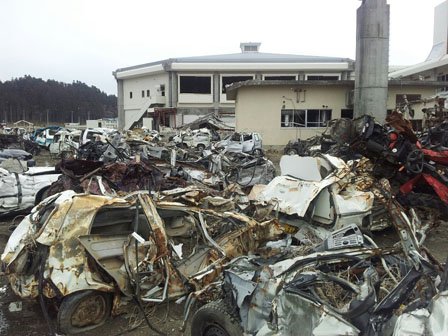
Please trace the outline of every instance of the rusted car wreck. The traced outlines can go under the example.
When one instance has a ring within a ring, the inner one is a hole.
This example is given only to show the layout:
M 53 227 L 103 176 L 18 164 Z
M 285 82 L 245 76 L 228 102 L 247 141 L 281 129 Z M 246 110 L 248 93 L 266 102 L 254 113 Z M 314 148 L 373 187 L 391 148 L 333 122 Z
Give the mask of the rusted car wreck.
M 223 264 L 238 256 L 244 255 L 256 249 L 264 242 L 282 236 L 282 231 L 275 221 L 258 222 L 241 214 L 230 212 L 218 213 L 212 210 L 189 207 L 179 203 L 161 202 L 155 203 L 147 193 L 138 193 L 122 198 L 82 194 L 67 191 L 48 198 L 36 207 L 19 225 L 10 238 L 2 256 L 4 270 L 15 293 L 23 298 L 39 298 L 44 306 L 49 301 L 58 309 L 57 322 L 59 331 L 70 334 L 83 332 L 104 323 L 108 316 L 116 311 L 121 302 L 130 301 L 159 303 L 181 297 L 193 291 L 197 291 L 213 281 L 220 273 Z

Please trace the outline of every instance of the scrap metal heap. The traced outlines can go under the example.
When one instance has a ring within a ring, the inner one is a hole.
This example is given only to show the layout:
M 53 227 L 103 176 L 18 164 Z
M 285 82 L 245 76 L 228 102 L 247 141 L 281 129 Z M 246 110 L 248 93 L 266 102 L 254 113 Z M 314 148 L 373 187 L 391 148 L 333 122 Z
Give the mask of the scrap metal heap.
M 144 314 L 144 304 L 156 305 L 171 300 L 185 303 L 185 323 L 191 319 L 191 335 L 295 335 L 299 329 L 303 335 L 376 335 L 447 334 L 448 326 L 444 311 L 448 308 L 448 268 L 439 263 L 423 245 L 428 232 L 435 222 L 432 209 L 437 209 L 439 217 L 444 218 L 448 202 L 446 167 L 448 163 L 446 127 L 442 122 L 424 134 L 416 135 L 400 114 L 392 114 L 385 125 L 380 125 L 371 117 L 333 121 L 324 140 L 309 140 L 293 153 L 290 144 L 286 152 L 305 155 L 283 156 L 280 162 L 281 176 L 275 176 L 275 165 L 262 153 L 259 133 L 231 134 L 215 148 L 211 133 L 205 131 L 180 133 L 164 130 L 164 134 L 145 130 L 98 136 L 76 150 L 75 159 L 63 159 L 55 168 L 58 178 L 45 192 L 41 201 L 13 232 L 2 255 L 2 269 L 15 293 L 24 299 L 38 298 L 47 321 L 49 305 L 56 307 L 58 332 L 82 333 L 106 322 L 109 316 L 121 313 L 120 307 L 135 303 L 152 332 L 161 333 Z M 369 233 L 390 226 L 395 228 L 400 242 L 390 247 L 379 247 Z
M 393 218 L 393 224 L 400 238 L 401 245 L 388 248 L 379 248 L 371 238 L 362 234 L 358 227 L 352 224 L 330 233 L 322 240 L 311 229 L 303 230 L 282 240 L 270 242 L 267 246 L 277 250 L 275 254 L 269 253 L 245 256 L 233 260 L 225 266 L 221 282 L 209 285 L 206 289 L 190 295 L 195 300 L 208 302 L 196 311 L 191 322 L 191 335 L 207 335 L 207 330 L 226 331 L 228 335 L 296 335 L 299 329 L 301 335 L 440 335 L 448 332 L 448 326 L 445 316 L 448 305 L 447 269 L 438 264 L 428 251 L 420 246 L 413 227 L 400 204 L 393 198 L 387 181 L 383 180 L 375 191 Z

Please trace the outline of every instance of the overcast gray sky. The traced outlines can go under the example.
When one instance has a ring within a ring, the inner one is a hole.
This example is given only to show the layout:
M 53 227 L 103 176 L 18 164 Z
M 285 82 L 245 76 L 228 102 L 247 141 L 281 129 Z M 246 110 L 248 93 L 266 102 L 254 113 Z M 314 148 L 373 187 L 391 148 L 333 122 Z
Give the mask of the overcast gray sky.
M 0 82 L 27 75 L 66 82 L 77 80 L 93 85 L 110 94 L 116 93 L 116 84 L 111 72 L 118 68 L 177 57 L 223 54 L 240 52 L 239 42 L 261 42 L 261 52 L 344 57 L 355 59 L 356 10 L 362 2 L 358 0 L 279 0 L 275 1 L 233 0 L 222 1 L 204 0 L 121 0 L 0 0 Z M 388 0 L 391 12 L 390 35 L 390 65 L 409 65 L 425 61 L 432 47 L 434 7 L 444 0 Z

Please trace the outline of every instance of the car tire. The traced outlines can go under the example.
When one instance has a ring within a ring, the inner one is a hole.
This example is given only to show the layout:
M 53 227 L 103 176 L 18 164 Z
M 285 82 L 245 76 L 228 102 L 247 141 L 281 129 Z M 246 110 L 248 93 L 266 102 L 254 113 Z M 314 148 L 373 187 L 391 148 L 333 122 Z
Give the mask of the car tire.
M 257 148 L 252 151 L 252 152 L 254 156 L 262 156 L 263 154 L 263 153 L 262 149 Z
M 202 152 L 205 148 L 205 145 L 201 144 L 198 144 L 197 147 L 198 150 Z
M 36 194 L 35 201 L 35 205 L 37 205 L 49 196 L 49 187 L 45 187 L 47 188 L 42 189 Z
M 297 155 L 298 153 L 299 152 L 295 149 L 288 149 L 285 154 L 288 155 Z
M 241 326 L 239 317 L 234 313 L 232 313 L 230 307 L 221 300 L 208 303 L 197 310 L 192 319 L 191 328 L 191 335 L 200 336 L 240 336 L 244 334 Z
M 111 296 L 110 294 L 94 290 L 87 290 L 76 292 L 65 297 L 60 305 L 57 318 L 59 331 L 68 334 L 79 334 L 98 327 L 106 321 L 110 315 L 112 302 Z

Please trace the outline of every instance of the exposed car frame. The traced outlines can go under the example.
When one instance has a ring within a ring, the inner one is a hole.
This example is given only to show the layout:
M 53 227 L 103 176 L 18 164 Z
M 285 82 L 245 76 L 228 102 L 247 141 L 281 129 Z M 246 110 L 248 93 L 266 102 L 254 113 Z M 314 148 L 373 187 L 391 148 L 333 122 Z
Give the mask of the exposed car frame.
M 2 257 L 3 266 L 14 292 L 22 298 L 45 298 L 54 302 L 58 309 L 58 330 L 68 333 L 79 333 L 94 328 L 103 323 L 114 312 L 121 301 L 136 298 L 140 301 L 158 303 L 184 296 L 193 291 L 199 290 L 217 277 L 223 264 L 235 257 L 257 248 L 259 244 L 284 233 L 274 221 L 258 222 L 238 213 L 226 212 L 221 214 L 214 211 L 189 207 L 179 203 L 154 203 L 147 193 L 141 193 L 125 198 L 76 194 L 71 190 L 48 198 L 37 206 L 19 225 L 10 237 Z M 85 307 L 92 306 L 95 313 L 88 316 L 82 312 Z

